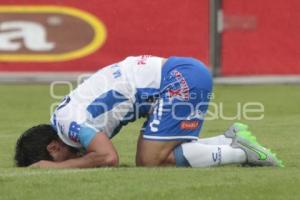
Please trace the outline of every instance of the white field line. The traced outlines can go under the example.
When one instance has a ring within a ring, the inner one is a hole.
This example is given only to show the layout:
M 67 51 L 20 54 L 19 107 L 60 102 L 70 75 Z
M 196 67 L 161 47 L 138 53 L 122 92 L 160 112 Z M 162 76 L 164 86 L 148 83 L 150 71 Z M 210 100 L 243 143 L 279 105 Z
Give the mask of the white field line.
M 33 169 L 29 170 L 31 171 L 12 172 L 8 172 L 6 173 L 4 172 L 0 173 L 0 177 L 22 177 L 46 175 L 52 175 L 50 176 L 69 174 L 94 172 L 98 170 L 99 172 L 99 169 L 69 169 L 59 170 L 41 171 L 33 171 Z M 102 168 L 100 169 L 101 171 L 106 170 L 112 170 L 112 168 Z

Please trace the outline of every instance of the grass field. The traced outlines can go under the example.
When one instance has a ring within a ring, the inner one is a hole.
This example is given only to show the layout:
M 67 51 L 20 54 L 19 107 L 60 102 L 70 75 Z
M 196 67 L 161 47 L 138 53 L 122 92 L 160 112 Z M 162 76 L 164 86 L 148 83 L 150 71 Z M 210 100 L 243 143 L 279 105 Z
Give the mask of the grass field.
M 215 86 L 215 102 L 223 102 L 225 116 L 235 116 L 237 102 L 244 103 L 248 101 L 255 101 L 263 103 L 265 110 L 263 119 L 258 121 L 241 121 L 250 125 L 252 131 L 257 137 L 260 143 L 272 148 L 285 163 L 286 168 L 245 168 L 232 166 L 202 169 L 182 168 L 138 168 L 134 167 L 135 146 L 142 120 L 126 126 L 113 141 L 119 151 L 121 167 L 117 168 L 105 168 L 82 170 L 53 170 L 31 169 L 18 169 L 14 167 L 13 162 L 14 144 L 20 133 L 29 127 L 38 123 L 49 123 L 49 105 L 56 101 L 49 96 L 49 85 L 0 85 L 0 200 L 11 199 L 19 199 L 38 200 L 54 199 L 61 200 L 70 199 L 75 200 L 110 199 L 141 199 L 145 200 L 164 199 L 203 199 L 207 200 L 214 199 L 230 200 L 241 199 L 249 199 L 253 200 L 266 199 L 278 200 L 283 199 L 300 199 L 300 95 L 300 86 L 290 86 L 286 85 L 274 86 Z M 206 137 L 222 133 L 232 122 L 218 119 L 205 122 L 201 137 Z M 57 92 L 66 93 L 66 88 L 60 87 Z

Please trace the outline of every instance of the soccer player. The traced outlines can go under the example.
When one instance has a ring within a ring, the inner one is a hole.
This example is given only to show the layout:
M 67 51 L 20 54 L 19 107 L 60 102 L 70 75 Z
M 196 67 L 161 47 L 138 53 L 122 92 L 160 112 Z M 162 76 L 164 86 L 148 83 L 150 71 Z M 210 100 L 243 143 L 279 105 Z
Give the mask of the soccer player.
M 51 168 L 85 168 L 105 166 L 118 166 L 118 154 L 110 139 L 116 135 L 124 125 L 141 117 L 147 117 L 140 134 L 136 156 L 136 165 L 141 166 L 164 166 L 169 165 L 187 167 L 205 167 L 229 164 L 246 164 L 258 166 L 282 166 L 281 161 L 277 159 L 275 155 L 257 143 L 255 139 L 243 124 L 235 124 L 222 135 L 210 138 L 202 139 L 198 138 L 208 106 L 212 90 L 212 77 L 204 64 L 194 58 L 177 57 L 163 58 L 145 55 L 136 57 L 129 57 L 122 61 L 103 68 L 87 79 L 68 95 L 64 99 L 52 114 L 51 125 L 38 125 L 26 131 L 17 141 L 15 158 L 17 166 L 27 166 Z M 78 153 L 80 148 L 84 148 L 84 153 Z

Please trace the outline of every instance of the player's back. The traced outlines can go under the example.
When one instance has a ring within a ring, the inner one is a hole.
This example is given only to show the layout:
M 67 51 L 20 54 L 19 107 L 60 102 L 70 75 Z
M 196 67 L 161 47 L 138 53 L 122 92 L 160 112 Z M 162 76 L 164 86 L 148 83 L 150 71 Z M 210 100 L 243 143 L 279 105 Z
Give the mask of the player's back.
M 121 127 L 129 121 L 133 121 L 138 117 L 147 114 L 150 108 L 147 100 L 152 96 L 159 93 L 161 77 L 162 58 L 147 56 L 139 56 L 137 57 L 129 57 L 120 62 L 101 69 L 86 80 L 67 96 L 57 108 L 52 117 L 52 124 L 57 130 L 61 138 L 69 145 L 79 147 L 79 133 L 82 126 L 91 128 L 96 132 L 105 132 L 108 137 L 112 137 L 119 131 Z M 148 105 L 141 105 L 144 103 Z

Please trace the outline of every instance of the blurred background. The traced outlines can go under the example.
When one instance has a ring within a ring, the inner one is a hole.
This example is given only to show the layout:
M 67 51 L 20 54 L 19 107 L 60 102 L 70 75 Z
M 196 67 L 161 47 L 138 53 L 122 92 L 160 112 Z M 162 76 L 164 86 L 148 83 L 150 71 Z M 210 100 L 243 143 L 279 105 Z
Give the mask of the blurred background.
M 300 0 L 294 0 L 250 0 L 142 0 L 132 0 L 128 1 L 120 0 L 90 0 L 86 1 L 62 0 L 0 0 L 0 80 L 8 82 L 21 81 L 49 81 L 57 79 L 74 79 L 78 73 L 95 71 L 107 65 L 121 60 L 130 55 L 139 55 L 148 54 L 166 57 L 174 55 L 195 57 L 203 61 L 212 71 L 215 77 L 239 77 L 243 80 L 248 80 L 254 76 L 259 80 L 269 80 L 270 76 L 277 80 L 287 80 L 300 81 L 300 18 Z

